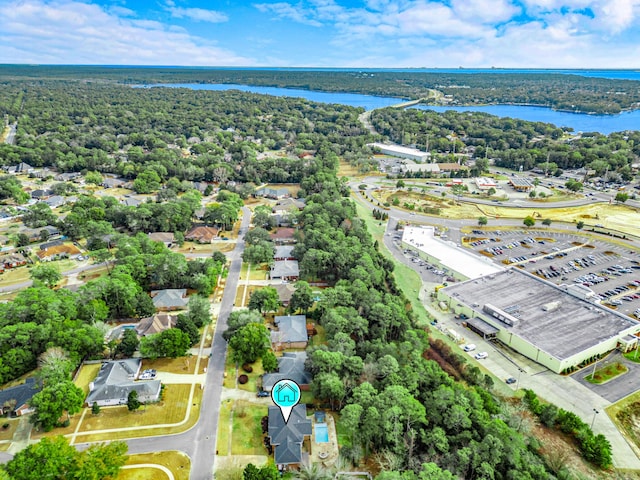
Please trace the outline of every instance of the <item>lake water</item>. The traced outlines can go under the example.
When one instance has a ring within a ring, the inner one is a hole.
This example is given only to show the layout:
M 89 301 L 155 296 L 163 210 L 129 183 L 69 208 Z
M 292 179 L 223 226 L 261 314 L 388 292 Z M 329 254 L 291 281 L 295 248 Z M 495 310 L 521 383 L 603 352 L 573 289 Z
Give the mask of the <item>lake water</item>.
M 611 115 L 595 115 L 558 111 L 544 107 L 507 105 L 472 106 L 462 107 L 440 107 L 419 105 L 411 108 L 427 109 L 442 112 L 447 110 L 466 111 L 479 111 L 498 116 L 515 118 L 530 121 L 550 123 L 560 127 L 568 127 L 573 128 L 574 132 L 598 132 L 604 134 L 620 131 L 640 129 L 640 110 Z M 317 102 L 340 104 L 363 108 L 369 110 L 393 105 L 404 101 L 404 99 L 398 98 L 346 93 L 323 92 L 275 87 L 253 86 L 233 84 L 156 84 L 137 87 L 154 87 L 187 88 L 195 90 L 225 91 L 234 89 L 246 92 L 279 96 L 285 96 L 301 98 Z

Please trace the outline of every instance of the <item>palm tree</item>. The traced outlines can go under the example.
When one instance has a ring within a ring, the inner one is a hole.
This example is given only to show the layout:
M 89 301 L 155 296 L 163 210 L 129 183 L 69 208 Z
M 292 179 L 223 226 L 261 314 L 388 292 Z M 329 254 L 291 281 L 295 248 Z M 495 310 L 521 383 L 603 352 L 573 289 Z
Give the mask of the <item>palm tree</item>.
M 331 470 L 327 468 L 316 463 L 314 463 L 309 466 L 304 464 L 301 469 L 295 474 L 295 478 L 299 480 L 331 480 L 333 476 Z

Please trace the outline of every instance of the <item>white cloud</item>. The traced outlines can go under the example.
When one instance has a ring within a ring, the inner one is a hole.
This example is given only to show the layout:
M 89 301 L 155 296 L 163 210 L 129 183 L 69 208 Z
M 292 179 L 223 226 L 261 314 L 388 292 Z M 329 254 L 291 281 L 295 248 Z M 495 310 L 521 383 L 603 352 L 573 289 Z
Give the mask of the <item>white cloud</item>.
M 74 0 L 12 0 L 0 5 L 0 58 L 7 63 L 60 63 L 105 64 L 210 65 L 253 65 L 253 60 L 244 58 L 217 46 L 211 41 L 190 35 L 183 30 L 177 30 L 155 21 L 127 18 L 120 16 L 97 5 Z
M 227 22 L 229 19 L 227 15 L 218 11 L 199 8 L 188 8 L 176 7 L 169 3 L 166 8 L 174 18 L 185 18 L 200 22 L 219 23 Z
M 314 12 L 299 5 L 294 5 L 284 2 L 279 3 L 271 4 L 254 4 L 255 8 L 264 13 L 273 13 L 277 18 L 284 19 L 289 19 L 299 23 L 317 27 L 322 26 L 322 23 L 309 17 Z

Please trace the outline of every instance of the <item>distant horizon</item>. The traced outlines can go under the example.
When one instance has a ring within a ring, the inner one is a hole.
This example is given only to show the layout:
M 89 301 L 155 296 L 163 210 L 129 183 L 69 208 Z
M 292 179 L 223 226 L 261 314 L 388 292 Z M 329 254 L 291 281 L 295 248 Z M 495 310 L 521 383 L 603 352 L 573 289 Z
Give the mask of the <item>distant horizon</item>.
M 240 0 L 221 2 L 193 0 L 0 0 L 0 63 L 51 65 L 100 65 L 239 67 L 393 69 L 447 68 L 482 69 L 626 69 L 640 57 L 640 7 L 631 0 Z
M 360 70 L 380 71 L 413 70 L 507 70 L 556 71 L 607 71 L 640 72 L 640 67 L 622 68 L 590 67 L 573 67 L 569 68 L 557 67 L 469 67 L 462 66 L 452 67 L 379 67 L 319 66 L 281 66 L 273 65 L 269 66 L 255 65 L 172 65 L 124 64 L 58 63 L 0 63 L 0 68 L 9 66 L 40 67 L 92 67 L 115 68 L 177 68 L 192 69 L 267 70 L 271 69 L 286 70 Z

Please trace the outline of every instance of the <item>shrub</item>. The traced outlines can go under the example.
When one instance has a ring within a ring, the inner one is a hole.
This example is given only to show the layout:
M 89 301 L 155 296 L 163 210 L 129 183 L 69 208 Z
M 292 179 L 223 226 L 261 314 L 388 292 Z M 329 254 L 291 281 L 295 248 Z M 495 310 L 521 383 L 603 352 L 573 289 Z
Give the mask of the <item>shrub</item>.
M 242 370 L 247 373 L 252 373 L 253 371 L 253 369 L 251 365 L 247 363 L 246 363 L 242 365 Z
M 249 380 L 248 376 L 243 374 L 238 377 L 238 383 L 242 384 L 246 384 Z

